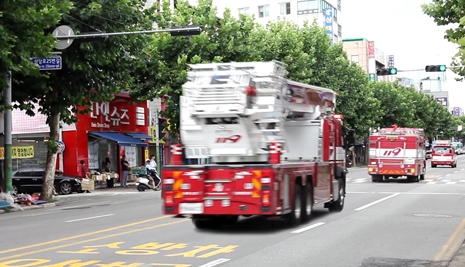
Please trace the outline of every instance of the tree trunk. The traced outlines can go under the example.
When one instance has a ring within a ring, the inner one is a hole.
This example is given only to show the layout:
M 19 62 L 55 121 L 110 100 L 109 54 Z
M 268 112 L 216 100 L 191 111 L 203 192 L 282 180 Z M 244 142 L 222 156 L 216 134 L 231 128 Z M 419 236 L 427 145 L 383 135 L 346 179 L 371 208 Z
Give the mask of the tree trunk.
M 52 151 L 48 146 L 47 158 L 45 172 L 45 176 L 43 180 L 43 183 L 41 195 L 41 200 L 49 201 L 52 199 L 54 182 L 56 169 L 56 165 L 57 155 L 56 151 Z M 60 121 L 60 114 L 54 114 L 49 118 L 50 136 L 49 142 L 54 142 L 52 141 L 58 142 L 59 135 Z M 59 190 L 58 188 L 55 190 Z

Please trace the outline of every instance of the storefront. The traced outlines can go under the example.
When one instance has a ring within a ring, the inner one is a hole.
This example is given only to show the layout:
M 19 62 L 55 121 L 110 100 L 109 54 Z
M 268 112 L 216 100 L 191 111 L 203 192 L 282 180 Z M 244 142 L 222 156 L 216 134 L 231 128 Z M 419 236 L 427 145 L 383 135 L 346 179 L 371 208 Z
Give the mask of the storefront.
M 121 93 L 115 96 L 115 99 L 109 102 L 99 103 L 93 103 L 92 112 L 88 114 L 77 116 L 76 131 L 69 131 L 63 132 L 63 141 L 66 148 L 62 153 L 64 162 L 64 172 L 68 174 L 79 175 L 80 160 L 84 160 L 91 171 L 103 171 L 106 159 L 110 161 L 110 170 L 121 175 L 120 159 L 124 154 L 131 167 L 142 167 L 146 157 L 147 141 L 152 140 L 148 134 L 147 105 L 146 101 L 136 104 L 132 104 L 128 94 Z

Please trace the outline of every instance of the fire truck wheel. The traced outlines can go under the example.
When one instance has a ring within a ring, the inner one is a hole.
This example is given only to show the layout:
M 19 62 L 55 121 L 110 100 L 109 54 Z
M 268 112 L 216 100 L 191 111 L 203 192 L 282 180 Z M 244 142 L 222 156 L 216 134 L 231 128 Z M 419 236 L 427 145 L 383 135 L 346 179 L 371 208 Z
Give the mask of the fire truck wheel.
M 344 207 L 345 193 L 345 188 L 344 181 L 340 178 L 338 179 L 339 187 L 338 196 L 338 200 L 334 202 L 330 203 L 329 203 L 328 207 L 329 211 L 334 212 L 340 212 L 342 211 Z
M 290 226 L 293 226 L 299 224 L 302 220 L 302 215 L 304 212 L 302 208 L 302 201 L 303 203 L 302 196 L 302 189 L 301 191 L 302 186 L 298 184 L 295 184 L 294 194 L 293 203 L 293 207 L 291 212 L 285 215 L 285 219 Z
M 311 217 L 313 213 L 313 201 L 314 203 L 313 194 L 313 186 L 309 183 L 307 182 L 306 186 L 304 188 L 302 200 L 303 200 L 302 206 L 304 213 L 302 217 L 302 221 L 304 222 L 309 220 Z
M 194 215 L 192 218 L 192 222 L 197 229 L 208 229 L 221 228 L 224 222 L 220 217 L 202 216 L 198 216 Z
M 371 178 L 372 178 L 372 182 L 382 182 L 383 180 L 383 176 L 379 175 L 372 175 Z
M 438 166 L 436 165 L 431 164 L 431 166 L 432 168 L 436 168 Z

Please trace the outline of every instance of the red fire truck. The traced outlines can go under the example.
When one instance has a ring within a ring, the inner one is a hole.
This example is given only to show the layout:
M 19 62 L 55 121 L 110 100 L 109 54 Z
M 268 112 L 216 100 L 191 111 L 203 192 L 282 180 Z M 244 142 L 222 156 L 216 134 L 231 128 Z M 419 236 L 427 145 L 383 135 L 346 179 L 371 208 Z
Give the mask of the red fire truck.
M 426 166 L 426 161 L 425 156 L 426 150 L 425 146 L 426 138 L 424 130 L 415 128 L 399 128 L 395 125 L 391 128 L 384 128 L 375 133 L 371 134 L 369 140 L 369 151 L 368 174 L 370 174 L 373 182 L 378 182 L 384 179 L 395 178 L 406 176 L 408 180 L 419 182 L 425 178 Z
M 452 146 L 451 142 L 447 140 L 436 140 L 435 143 L 432 148 L 431 167 L 436 169 L 437 165 L 447 165 L 453 167 L 451 168 L 456 168 L 457 166 L 457 157 L 454 149 Z
M 296 224 L 310 218 L 314 204 L 322 204 L 332 211 L 342 211 L 345 197 L 345 147 L 354 142 L 353 131 L 344 126 L 341 115 L 334 114 L 336 97 L 335 92 L 329 89 L 295 82 L 285 79 L 285 66 L 281 62 L 263 62 L 194 64 L 188 74 L 188 82 L 184 84 L 181 105 L 180 127 L 182 144 L 172 145 L 172 165 L 163 165 L 163 214 L 190 215 L 196 228 L 202 228 L 237 222 L 239 216 L 263 215 L 275 219 L 284 218 L 291 224 Z M 212 163 L 191 165 L 182 164 L 182 156 L 188 159 L 208 159 Z

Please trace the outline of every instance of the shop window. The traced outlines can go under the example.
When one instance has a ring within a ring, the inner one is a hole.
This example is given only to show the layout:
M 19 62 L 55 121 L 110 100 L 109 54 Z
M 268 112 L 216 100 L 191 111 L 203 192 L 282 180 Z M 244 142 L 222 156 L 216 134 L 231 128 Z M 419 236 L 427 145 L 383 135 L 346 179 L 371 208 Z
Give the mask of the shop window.
M 288 3 L 280 3 L 280 15 L 287 15 L 291 14 L 291 7 L 290 2 L 286 2 Z
M 265 5 L 263 6 L 259 6 L 258 9 L 258 14 L 259 18 L 268 17 L 270 16 L 270 7 L 269 5 Z
M 357 55 L 352 55 L 351 57 L 351 61 L 356 64 L 359 65 L 359 56 Z
M 142 163 L 140 159 L 140 152 L 139 154 L 140 148 L 126 146 L 125 149 L 126 160 L 127 160 L 131 168 L 132 167 L 137 167 L 142 165 Z

